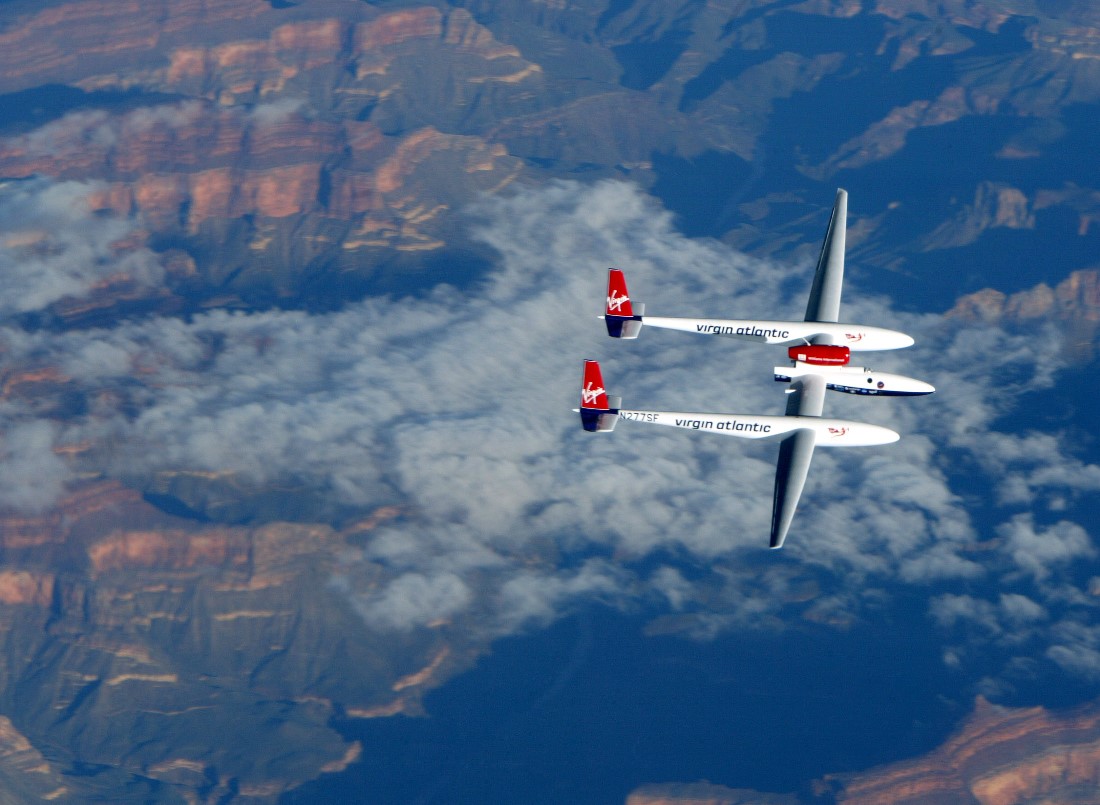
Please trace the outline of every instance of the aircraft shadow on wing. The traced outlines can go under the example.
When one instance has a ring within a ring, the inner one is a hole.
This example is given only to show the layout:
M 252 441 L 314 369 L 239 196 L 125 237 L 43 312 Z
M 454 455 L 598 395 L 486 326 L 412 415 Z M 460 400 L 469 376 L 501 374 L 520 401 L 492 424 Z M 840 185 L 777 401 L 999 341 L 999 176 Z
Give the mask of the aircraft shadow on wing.
M 630 410 L 622 408 L 620 398 L 606 394 L 599 365 L 594 359 L 585 361 L 579 412 L 585 431 L 610 432 L 619 419 L 779 442 L 770 541 L 771 548 L 781 548 L 789 530 L 816 446 L 870 446 L 896 442 L 900 435 L 887 428 L 870 424 L 822 417 L 826 390 L 869 396 L 919 396 L 936 390 L 924 381 L 850 365 L 851 352 L 887 350 L 908 347 L 915 341 L 904 333 L 878 327 L 838 322 L 843 277 L 848 194 L 842 188 L 837 195 L 818 261 L 804 320 L 792 321 L 657 317 L 645 315 L 643 304 L 631 301 L 623 271 L 609 268 L 604 320 L 611 338 L 636 339 L 645 325 L 788 347 L 790 365 L 775 367 L 774 380 L 789 383 L 786 411 L 782 416 Z

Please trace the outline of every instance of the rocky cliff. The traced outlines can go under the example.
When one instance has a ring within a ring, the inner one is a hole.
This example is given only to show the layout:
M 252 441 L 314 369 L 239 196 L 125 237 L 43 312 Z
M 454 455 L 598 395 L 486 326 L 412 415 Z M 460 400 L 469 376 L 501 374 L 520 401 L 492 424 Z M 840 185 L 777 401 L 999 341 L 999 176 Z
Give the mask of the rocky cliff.
M 12 716 L 0 718 L 0 776 L 7 790 L 83 802 L 107 790 L 113 800 L 266 801 L 322 773 L 339 772 L 361 752 L 326 725 L 332 716 L 369 717 L 416 711 L 419 695 L 467 660 L 446 645 L 441 634 L 385 640 L 369 632 L 342 591 L 329 582 L 348 538 L 394 516 L 385 510 L 341 532 L 324 525 L 274 523 L 254 528 L 204 526 L 165 515 L 116 483 L 90 483 L 75 490 L 56 509 L 40 517 L 5 518 L 0 523 L 5 565 L 0 574 L 0 708 Z M 47 761 L 37 747 L 52 747 Z
M 1100 326 L 1100 270 L 1090 269 L 1075 272 L 1052 288 L 1045 284 L 1012 294 L 1006 294 L 995 289 L 987 289 L 961 298 L 947 315 L 952 318 L 966 322 L 1004 323 L 1017 326 L 1031 326 L 1047 322 L 1057 322 L 1064 331 L 1067 354 L 1077 361 L 1088 361 L 1094 357 L 1097 331 Z
M 995 706 L 979 697 L 974 709 L 955 735 L 928 755 L 855 774 L 827 775 L 801 795 L 780 795 L 732 789 L 710 784 L 651 785 L 637 790 L 626 799 L 627 805 L 732 805 L 754 802 L 782 805 L 835 803 L 841 805 L 1023 805 L 1033 803 L 1094 803 L 1100 786 L 1100 712 L 1095 705 L 1071 712 L 1055 713 L 1039 707 L 1017 709 Z
M 657 784 L 645 786 L 632 792 L 626 799 L 626 805 L 798 805 L 798 799 L 792 795 L 769 794 L 745 789 L 735 789 L 703 782 L 687 784 Z
M 459 9 L 445 14 L 431 7 L 384 14 L 361 3 L 325 3 L 278 11 L 262 3 L 240 0 L 211 4 L 61 4 L 11 21 L 1 82 L 11 90 L 60 83 L 84 90 L 74 109 L 41 127 L 5 138 L 0 147 L 0 174 L 12 177 L 42 176 L 107 182 L 100 196 L 103 207 L 144 221 L 157 248 L 181 245 L 195 260 L 205 287 L 260 288 L 284 297 L 300 293 L 304 273 L 373 275 L 375 268 L 408 253 L 443 249 L 450 234 L 447 214 L 482 192 L 499 190 L 521 173 L 521 163 L 470 125 L 459 131 L 438 113 L 455 109 L 449 76 L 455 75 L 471 96 L 461 103 L 477 107 L 486 93 L 504 102 L 530 95 L 539 72 Z
M 817 189 L 857 170 L 890 171 L 898 155 L 920 160 L 925 138 L 949 148 L 960 125 L 1005 129 L 987 176 L 952 180 L 979 211 L 906 208 L 886 218 L 923 231 L 912 249 L 945 248 L 976 242 L 988 228 L 1035 225 L 1034 211 L 1073 207 L 1096 188 L 1018 187 L 1014 200 L 1005 195 L 1021 162 L 1052 159 L 1060 142 L 1079 133 L 1072 111 L 1097 100 L 1099 22 L 1085 4 L 1051 14 L 1029 0 L 1004 8 L 970 0 L 942 4 L 949 27 L 928 23 L 925 4 L 870 6 L 841 2 L 666 7 L 645 1 L 608 10 L 594 0 L 560 8 L 496 3 L 382 7 L 344 0 L 293 5 L 242 0 L 131 3 L 7 2 L 0 39 L 0 92 L 32 112 L 0 122 L 0 174 L 106 181 L 105 206 L 144 220 L 154 249 L 180 248 L 194 260 L 200 282 L 180 288 L 184 296 L 225 299 L 227 290 L 255 303 L 400 286 L 399 276 L 431 254 L 458 253 L 471 260 L 455 214 L 480 193 L 496 193 L 518 178 L 550 175 L 631 176 L 680 207 L 680 185 L 709 180 L 713 159 L 735 175 L 729 187 L 700 188 L 718 212 L 737 202 L 763 211 L 750 231 L 726 211 L 707 232 L 762 251 L 775 247 L 777 233 L 820 205 Z M 789 142 L 787 122 L 819 115 L 814 93 L 861 92 L 883 72 L 886 90 L 867 110 L 818 128 L 816 154 Z M 802 173 L 756 188 L 760 171 L 789 171 L 792 165 Z M 867 201 L 861 216 L 885 215 L 890 199 Z M 802 47 L 799 29 L 837 47 Z M 1069 114 L 1057 129 L 1032 123 Z M 788 204 L 765 204 L 777 190 L 788 193 Z M 999 200 L 992 216 L 982 212 L 991 192 Z M 883 234 L 897 260 L 895 227 Z M 885 244 L 867 255 L 874 262 L 885 260 Z M 1001 54 L 1001 66 L 990 68 L 986 54 Z
M 1039 707 L 1016 710 L 998 707 L 979 699 L 974 711 L 958 733 L 930 755 L 914 761 L 892 765 L 858 775 L 824 779 L 822 789 L 838 785 L 837 802 L 865 805 L 876 803 L 936 804 L 941 803 L 977 803 L 981 805 L 1017 805 L 1034 802 L 1093 803 L 1100 788 L 1100 715 L 1094 706 L 1074 713 L 1054 714 Z

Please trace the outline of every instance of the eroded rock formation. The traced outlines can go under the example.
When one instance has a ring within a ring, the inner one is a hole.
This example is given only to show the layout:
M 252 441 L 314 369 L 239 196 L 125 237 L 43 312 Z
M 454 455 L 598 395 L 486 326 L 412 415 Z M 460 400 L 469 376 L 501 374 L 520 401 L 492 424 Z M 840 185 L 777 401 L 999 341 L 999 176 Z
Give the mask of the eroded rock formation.
M 10 716 L 0 717 L 0 776 L 17 780 L 14 789 L 48 794 L 61 789 L 80 799 L 94 791 L 131 791 L 137 799 L 152 795 L 156 781 L 191 801 L 215 801 L 233 791 L 243 798 L 269 799 L 319 774 L 339 771 L 358 757 L 361 747 L 343 739 L 327 725 L 334 713 L 365 717 L 417 710 L 419 695 L 465 661 L 437 636 L 381 639 L 370 634 L 349 600 L 328 581 L 345 543 L 345 534 L 323 525 L 273 523 L 253 528 L 207 526 L 167 516 L 116 483 L 92 483 L 77 490 L 46 516 L 0 521 L 0 538 L 9 561 L 0 573 L 0 708 Z M 69 777 L 76 762 L 104 767 L 94 778 Z M 347 533 L 359 533 L 393 514 L 382 512 Z M 44 741 L 53 748 L 47 763 L 35 747 Z

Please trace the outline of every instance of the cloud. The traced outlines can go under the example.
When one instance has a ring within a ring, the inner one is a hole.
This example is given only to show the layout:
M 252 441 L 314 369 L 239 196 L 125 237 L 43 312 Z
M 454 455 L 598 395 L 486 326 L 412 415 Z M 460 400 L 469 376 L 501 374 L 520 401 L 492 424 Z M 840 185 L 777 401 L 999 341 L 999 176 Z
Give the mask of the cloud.
M 1046 611 L 1042 606 L 1023 595 L 1011 593 L 1000 595 L 1000 602 L 1001 609 L 1008 621 L 1014 625 L 1020 626 L 1037 622 L 1046 618 Z
M 54 504 L 71 478 L 69 467 L 52 451 L 54 428 L 48 422 L 32 421 L 6 428 L 0 441 L 0 505 L 23 512 L 37 513 L 44 511 Z
M 424 624 L 445 619 L 466 608 L 474 597 L 465 582 L 453 573 L 443 573 L 429 577 L 419 573 L 406 573 L 393 580 L 375 595 L 358 598 L 359 608 L 368 624 L 383 630 L 401 629 L 408 628 L 410 624 Z
M 929 613 L 943 628 L 950 629 L 962 626 L 969 629 L 978 629 L 986 634 L 1011 643 L 1018 642 L 1027 636 L 1027 630 L 1047 619 L 1048 613 L 1044 607 L 1026 596 L 1016 593 L 1001 593 L 996 601 L 965 594 L 946 594 L 936 597 L 930 602 Z
M 274 101 L 258 104 L 249 111 L 249 117 L 252 122 L 261 127 L 277 125 L 302 111 L 305 105 L 304 99 L 282 98 Z
M 85 110 L 73 112 L 21 136 L 12 138 L 11 147 L 36 160 L 50 160 L 64 154 L 81 153 L 88 159 L 105 159 L 107 154 L 120 145 L 125 146 L 135 136 L 143 135 L 152 129 L 175 129 L 193 125 L 202 117 L 203 103 L 194 99 L 180 103 L 141 107 L 122 114 L 112 114 L 104 110 Z
M 164 277 L 155 255 L 148 248 L 119 249 L 116 244 L 131 235 L 139 227 L 136 221 L 94 213 L 88 201 L 106 187 L 101 183 L 34 179 L 0 184 L 0 277 L 4 290 L 0 300 L 0 316 L 36 311 L 64 298 L 84 296 L 98 283 L 109 277 L 123 275 L 140 284 L 155 285 Z
M 980 628 L 990 634 L 998 634 L 1002 632 L 995 606 L 992 602 L 968 595 L 946 594 L 933 599 L 929 608 L 930 615 L 943 627 L 950 628 L 962 624 Z
M 1085 617 L 1091 600 L 1068 571 L 1096 559 L 1087 531 L 1073 521 L 1072 501 L 1094 493 L 1100 469 L 1078 458 L 1067 473 L 1065 435 L 1035 432 L 1012 418 L 1020 395 L 1051 387 L 1063 359 L 1061 334 L 1049 325 L 1024 333 L 897 311 L 848 282 L 844 318 L 901 328 L 919 339 L 914 349 L 873 357 L 873 366 L 926 378 L 940 389 L 933 397 L 899 400 L 828 396 L 829 415 L 889 425 L 903 434 L 899 444 L 863 450 L 819 450 L 788 544 L 781 553 L 766 551 L 775 446 L 622 423 L 614 434 L 584 434 L 574 416 L 582 358 L 602 358 L 607 386 L 636 407 L 670 410 L 779 413 L 784 405 L 783 386 L 771 382 L 775 351 L 729 341 L 651 330 L 632 343 L 608 339 L 598 319 L 607 265 L 627 268 L 632 293 L 653 315 L 800 316 L 813 266 L 752 259 L 715 241 L 688 239 L 676 231 L 671 215 L 630 183 L 560 183 L 487 199 L 470 215 L 477 236 L 500 255 L 495 270 L 479 284 L 462 290 L 442 286 L 417 298 L 374 298 L 322 316 L 300 312 L 206 313 L 185 321 L 171 318 L 124 322 L 109 330 L 52 333 L 0 328 L 0 346 L 11 361 L 60 364 L 88 410 L 45 431 L 56 444 L 89 443 L 70 470 L 104 472 L 140 487 L 155 473 L 180 470 L 224 472 L 258 489 L 291 483 L 338 510 L 400 502 L 409 515 L 380 528 L 349 556 L 339 581 L 374 628 L 408 630 L 443 621 L 491 636 L 540 625 L 584 601 L 662 601 L 692 635 L 703 636 L 725 629 L 778 627 L 795 617 L 840 625 L 886 603 L 896 589 L 935 589 L 928 615 L 945 634 L 1017 648 L 1026 639 L 1064 669 L 1080 668 L 1063 654 L 1089 644 L 1054 637 L 1055 626 Z M 5 428 L 38 423 L 33 411 L 0 411 Z M 1051 526 L 1044 500 L 1068 500 Z M 958 665 L 974 653 L 963 645 L 944 654 Z
M 1046 656 L 1061 667 L 1074 674 L 1091 679 L 1100 678 L 1100 628 L 1094 625 L 1084 623 L 1077 619 L 1068 619 L 1057 624 L 1054 630 L 1054 644 L 1047 649 Z
M 1095 556 L 1096 552 L 1086 531 L 1075 523 L 1061 521 L 1046 529 L 1036 528 L 1031 514 L 1019 514 L 1000 526 L 998 532 L 1005 542 L 1005 551 L 1010 553 L 1016 566 L 1040 580 L 1045 579 L 1050 575 L 1052 566 L 1064 565 L 1077 558 Z
M 498 633 L 507 634 L 532 625 L 546 625 L 561 615 L 563 610 L 575 606 L 580 602 L 600 599 L 613 600 L 620 598 L 629 581 L 627 573 L 602 560 L 588 560 L 578 570 L 545 572 L 522 571 L 509 577 L 500 587 L 496 597 L 493 619 Z
M 662 566 L 653 573 L 649 580 L 649 585 L 666 599 L 669 606 L 674 610 L 681 610 L 695 595 L 693 587 L 678 568 Z
M 76 150 L 82 142 L 86 149 L 107 150 L 117 143 L 117 133 L 112 126 L 110 113 L 102 110 L 73 112 L 15 139 L 14 147 L 31 158 L 51 158 L 58 154 Z

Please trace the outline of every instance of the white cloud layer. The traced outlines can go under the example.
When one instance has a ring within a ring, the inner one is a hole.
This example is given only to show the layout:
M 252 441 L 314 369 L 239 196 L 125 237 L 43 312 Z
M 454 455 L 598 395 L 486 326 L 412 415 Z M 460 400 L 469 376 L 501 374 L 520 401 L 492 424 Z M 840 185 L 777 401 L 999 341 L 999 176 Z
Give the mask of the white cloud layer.
M 1100 673 L 1095 633 L 1086 628 L 1094 600 L 1075 580 L 1096 555 L 1092 535 L 1053 505 L 1096 493 L 1100 468 L 1067 455 L 1063 434 L 1034 432 L 1011 416 L 1019 394 L 1050 387 L 1061 362 L 1062 336 L 1051 326 L 1024 333 L 899 312 L 848 282 L 843 318 L 904 329 L 919 341 L 913 349 L 869 358 L 875 367 L 928 379 L 940 390 L 932 397 L 892 400 L 828 395 L 827 414 L 888 425 L 902 433 L 902 442 L 881 448 L 819 451 L 790 538 L 782 553 L 766 550 L 776 446 L 622 423 L 613 435 L 583 433 L 570 408 L 576 405 L 582 358 L 602 358 L 607 386 L 631 407 L 778 414 L 784 407 L 783 386 L 770 380 L 782 351 L 686 334 L 646 330 L 637 342 L 609 340 L 598 320 L 607 266 L 627 268 L 632 293 L 652 314 L 798 318 L 813 266 L 755 260 L 712 241 L 687 239 L 675 230 L 671 216 L 631 184 L 606 182 L 591 186 L 562 182 L 486 201 L 477 212 L 479 236 L 501 254 L 497 270 L 476 289 L 439 288 L 420 299 L 372 299 L 323 316 L 297 312 L 209 313 L 190 320 L 152 319 L 94 331 L 47 333 L 0 328 L 0 348 L 15 362 L 59 364 L 89 402 L 87 414 L 31 434 L 4 456 L 0 474 L 21 472 L 46 478 L 26 507 L 41 507 L 73 470 L 100 470 L 139 485 L 155 471 L 226 471 L 257 487 L 293 481 L 342 506 L 360 508 L 398 501 L 410 515 L 378 530 L 348 562 L 376 562 L 386 573 L 368 593 L 350 593 L 369 624 L 382 629 L 408 629 L 448 620 L 496 635 L 546 622 L 582 600 L 653 601 L 684 615 L 694 633 L 779 623 L 794 616 L 841 623 L 884 601 L 894 585 L 937 589 L 928 610 L 932 624 L 961 638 L 1022 646 L 1075 673 Z M 56 444 L 93 443 L 74 469 L 53 458 L 46 433 Z M 15 408 L 1 412 L 7 432 L 43 427 L 31 412 Z M 966 651 L 945 653 L 957 665 Z
M 140 284 L 151 285 L 161 281 L 163 273 L 154 253 L 144 248 L 115 249 L 115 244 L 130 235 L 136 227 L 133 221 L 94 213 L 89 204 L 89 197 L 105 188 L 103 184 L 92 182 L 30 180 L 0 184 L 0 279 L 4 288 L 0 298 L 0 316 L 36 311 L 67 297 L 83 297 L 98 283 L 109 277 L 123 275 Z

